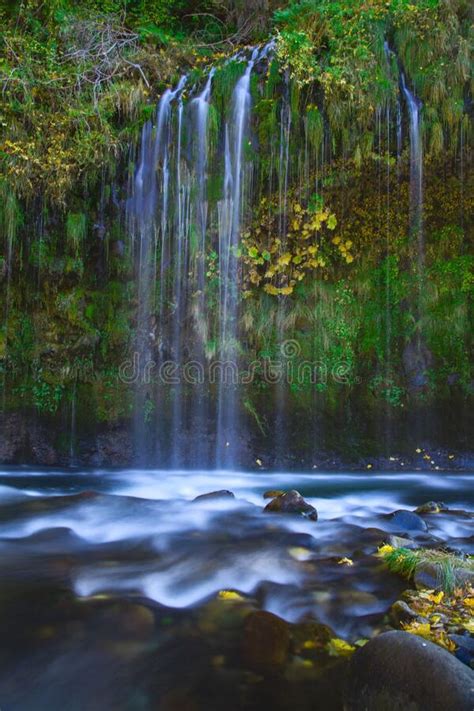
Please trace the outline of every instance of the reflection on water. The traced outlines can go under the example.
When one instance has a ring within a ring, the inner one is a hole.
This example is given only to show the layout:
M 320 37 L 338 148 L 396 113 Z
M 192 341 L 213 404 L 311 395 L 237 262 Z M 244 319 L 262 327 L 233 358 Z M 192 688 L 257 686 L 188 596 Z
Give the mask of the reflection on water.
M 228 646 L 227 618 L 220 619 L 215 600 L 219 590 L 234 589 L 247 596 L 252 609 L 266 609 L 293 623 L 311 619 L 329 625 L 338 636 L 353 640 L 379 632 L 387 609 L 405 585 L 383 569 L 373 552 L 395 528 L 388 514 L 398 509 L 411 509 L 430 499 L 444 501 L 453 512 L 427 517 L 428 530 L 416 534 L 420 544 L 446 543 L 465 552 L 473 552 L 472 520 L 461 512 L 473 510 L 472 475 L 307 475 L 148 471 L 42 472 L 15 469 L 0 474 L 0 575 L 2 600 L 0 631 L 4 643 L 0 690 L 12 710 L 107 708 L 142 709 L 160 708 L 155 701 L 166 697 L 150 683 L 150 673 L 172 688 L 179 685 L 181 667 L 176 658 L 197 643 Z M 262 514 L 265 490 L 297 488 L 318 511 L 318 523 L 291 516 Z M 233 490 L 235 498 L 192 501 L 197 495 L 222 488 Z M 209 659 L 193 684 L 199 684 L 209 673 Z M 89 689 L 80 688 L 83 674 L 92 675 Z M 344 556 L 354 561 L 352 567 L 337 564 Z M 162 644 L 167 652 L 157 656 Z

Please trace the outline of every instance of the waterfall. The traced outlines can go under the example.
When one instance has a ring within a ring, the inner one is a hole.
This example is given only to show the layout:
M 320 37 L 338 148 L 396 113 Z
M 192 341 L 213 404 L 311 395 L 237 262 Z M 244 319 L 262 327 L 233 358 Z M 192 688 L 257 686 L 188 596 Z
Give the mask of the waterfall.
M 402 114 L 400 96 L 397 100 L 396 123 L 396 134 L 397 156 L 397 169 L 399 166 L 401 157 L 402 149 L 403 138 L 402 127 Z
M 219 291 L 219 357 L 223 365 L 218 384 L 216 462 L 218 467 L 231 465 L 233 452 L 236 444 L 233 439 L 237 430 L 237 396 L 236 387 L 238 348 L 237 350 L 239 285 L 238 266 L 238 248 L 243 205 L 243 195 L 247 162 L 244 155 L 245 143 L 249 136 L 249 126 L 251 99 L 250 87 L 251 73 L 259 54 L 259 50 L 255 48 L 242 76 L 238 81 L 233 91 L 231 123 L 227 122 L 225 128 L 224 174 L 222 198 L 218 206 L 218 229 L 220 286 Z
M 191 212 L 193 247 L 193 256 L 189 271 L 192 276 L 194 293 L 190 311 L 193 317 L 194 339 L 194 361 L 204 365 L 206 361 L 206 349 L 209 338 L 210 315 L 206 297 L 206 276 L 209 222 L 209 211 L 207 190 L 208 186 L 209 156 L 209 120 L 212 84 L 216 69 L 212 68 L 200 93 L 191 100 L 189 107 L 189 125 L 191 129 L 190 153 L 192 180 L 192 199 Z M 211 415 L 208 386 L 206 380 L 202 382 L 195 382 L 188 387 L 187 408 L 187 416 L 182 419 L 180 427 L 182 431 L 186 425 L 192 432 L 195 439 L 185 457 L 195 465 L 209 459 L 209 448 L 207 440 L 208 426 Z M 189 237 L 186 243 L 189 252 Z
M 226 61 L 245 62 L 243 71 L 233 87 L 229 107 L 219 125 L 212 124 L 219 134 L 210 142 L 213 89 L 219 69 L 211 69 L 201 87 L 191 86 L 188 93 L 185 75 L 176 86 L 163 92 L 153 119 L 143 126 L 138 165 L 132 183 L 132 195 L 128 202 L 128 215 L 137 273 L 137 311 L 135 345 L 139 366 L 135 397 L 135 445 L 143 460 L 154 452 L 156 461 L 176 468 L 201 465 L 213 460 L 217 468 L 232 468 L 242 448 L 239 396 L 240 242 L 253 180 L 251 94 L 252 73 L 257 63 L 268 56 L 272 43 L 261 49 L 253 49 L 250 57 L 243 52 Z M 409 115 L 410 163 L 410 231 L 418 256 L 418 270 L 421 275 L 424 261 L 423 230 L 423 162 L 420 129 L 420 103 L 407 86 L 404 74 L 396 70 L 393 53 L 385 42 L 388 76 L 401 86 L 396 103 L 377 108 L 375 126 L 380 156 L 386 150 L 387 163 L 379 162 L 379 229 L 386 231 L 387 261 L 390 242 L 390 164 L 391 134 L 399 159 L 402 148 L 402 107 L 406 104 Z M 269 174 L 261 173 L 260 188 L 276 196 L 278 215 L 277 228 L 283 253 L 287 248 L 289 201 L 295 176 L 299 178 L 299 199 L 305 201 L 302 185 L 311 181 L 310 154 L 307 134 L 303 148 L 294 133 L 300 126 L 291 106 L 291 87 L 286 73 L 282 86 L 278 132 L 272 141 Z M 290 439 L 287 416 L 289 402 L 287 382 L 278 382 L 273 389 L 275 459 L 283 463 Z M 295 356 L 285 352 L 289 301 L 279 298 L 275 310 L 274 338 L 278 357 L 286 367 Z M 325 123 L 321 146 L 315 151 L 315 188 L 319 195 L 323 192 L 326 169 L 331 160 L 332 139 Z M 392 328 L 390 266 L 388 260 L 385 288 L 386 383 L 390 381 Z M 147 362 L 163 365 L 170 361 L 175 379 L 164 384 L 158 376 L 150 378 Z M 190 361 L 203 373 L 202 379 L 189 380 L 182 375 Z M 215 160 L 213 151 L 216 145 L 220 148 Z
M 205 86 L 201 94 L 192 102 L 196 111 L 196 134 L 197 138 L 196 157 L 197 204 L 196 214 L 199 237 L 199 250 L 201 257 L 199 264 L 198 287 L 202 296 L 200 305 L 204 307 L 205 263 L 204 257 L 206 245 L 207 219 L 208 208 L 206 191 L 207 183 L 208 139 L 208 125 L 211 85 L 215 70 L 211 69 Z
M 287 251 L 288 217 L 288 199 L 290 156 L 290 144 L 292 121 L 290 98 L 289 72 L 285 72 L 284 83 L 284 93 L 282 99 L 280 118 L 279 163 L 278 175 L 279 195 L 279 235 L 281 240 L 280 255 Z M 288 384 L 283 377 L 276 385 L 275 402 L 275 421 L 274 428 L 275 450 L 275 458 L 277 462 L 282 461 L 286 450 L 288 439 L 287 433 L 288 429 L 285 414 L 288 402 Z M 284 299 L 280 299 L 278 305 L 276 329 L 276 339 L 280 349 L 278 356 L 283 356 L 284 344 L 286 336 L 284 324 L 287 304 Z
M 174 278 L 173 283 L 172 313 L 170 343 L 172 356 L 176 363 L 181 365 L 184 359 L 183 354 L 183 337 L 182 324 L 186 314 L 188 290 L 186 277 L 188 269 L 189 249 L 188 251 L 190 220 L 190 196 L 191 188 L 189 171 L 183 160 L 182 152 L 184 123 L 184 112 L 183 91 L 181 90 L 178 98 L 177 121 L 176 153 L 175 157 L 176 169 L 175 199 L 176 207 L 173 261 Z M 173 400 L 171 434 L 172 447 L 171 452 L 171 465 L 178 468 L 182 462 L 182 450 L 180 444 L 180 434 L 185 416 L 183 390 L 182 383 L 180 379 L 174 386 Z M 185 77 L 180 86 L 184 89 Z
M 240 241 L 253 171 L 251 155 L 251 78 L 256 63 L 267 57 L 273 46 L 272 42 L 263 49 L 254 49 L 232 91 L 229 109 L 219 129 L 220 152 L 216 161 L 210 158 L 216 144 L 209 141 L 212 91 L 216 70 L 212 69 L 201 88 L 191 87 L 185 95 L 186 77 L 182 77 L 175 88 L 166 90 L 159 101 L 154 118 L 143 126 L 138 166 L 133 181 L 128 213 L 137 271 L 137 314 L 135 346 L 139 364 L 137 385 L 135 389 L 135 445 L 142 458 L 155 454 L 155 460 L 176 468 L 201 465 L 213 458 L 217 468 L 232 467 L 241 448 L 238 439 L 241 430 L 239 392 Z M 281 106 L 279 140 L 273 150 L 279 210 L 279 230 L 284 250 L 286 241 L 290 176 L 294 174 L 309 176 L 308 145 L 296 168 L 291 165 L 292 118 L 289 81 L 286 75 Z M 278 443 L 277 454 L 283 456 L 287 446 L 286 413 L 288 403 L 286 383 L 279 383 L 275 390 L 275 438 Z M 167 384 L 147 371 L 147 362 L 159 365 L 171 362 L 176 378 Z M 282 346 L 287 338 L 284 326 L 288 304 L 280 299 L 276 322 L 277 345 Z M 203 380 L 190 381 L 183 377 L 184 369 L 191 360 L 206 373 Z M 320 158 L 323 165 L 330 137 L 325 136 Z M 220 180 L 220 198 L 209 200 L 211 181 L 213 194 Z M 205 369 L 214 353 L 214 375 Z M 243 52 L 228 61 L 243 62 Z M 209 260 L 214 261 L 209 273 Z
M 70 427 L 69 450 L 69 465 L 74 467 L 75 463 L 76 434 L 76 412 L 77 390 L 77 380 L 74 380 L 71 402 Z
M 400 72 L 400 79 L 401 86 L 409 112 L 410 158 L 410 233 L 417 242 L 417 254 L 418 268 L 421 275 L 424 264 L 423 208 L 423 160 L 420 130 L 420 109 L 421 105 L 419 101 L 410 90 L 407 85 L 404 73 Z
M 137 293 L 138 303 L 134 358 L 137 365 L 134 410 L 135 441 L 138 459 L 143 462 L 146 457 L 147 439 L 145 425 L 157 404 L 153 399 L 149 381 L 149 366 L 153 361 L 156 348 L 156 269 L 158 254 L 158 240 L 161 236 L 160 253 L 160 291 L 159 302 L 160 338 L 164 332 L 163 313 L 165 294 L 165 274 L 168 258 L 168 239 L 169 156 L 170 146 L 170 114 L 172 102 L 184 87 L 186 77 L 182 77 L 175 90 L 166 89 L 158 105 L 155 128 L 152 121 L 146 122 L 142 130 L 139 165 L 134 178 L 132 194 L 128 206 L 128 216 L 134 251 L 137 256 Z M 158 220 L 157 207 L 159 199 L 161 203 L 161 216 Z M 157 170 L 159 162 L 161 166 L 161 175 Z

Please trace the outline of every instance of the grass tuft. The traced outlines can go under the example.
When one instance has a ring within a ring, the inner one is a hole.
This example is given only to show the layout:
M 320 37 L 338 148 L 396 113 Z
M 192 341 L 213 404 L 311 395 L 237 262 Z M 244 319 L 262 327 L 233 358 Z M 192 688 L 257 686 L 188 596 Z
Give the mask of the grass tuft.
M 450 595 L 456 587 L 463 584 L 461 571 L 474 571 L 474 557 L 469 556 L 465 558 L 445 551 L 429 549 L 412 550 L 404 548 L 393 548 L 389 546 L 385 546 L 380 550 L 380 554 L 388 568 L 393 572 L 401 575 L 409 580 L 413 579 L 416 572 L 425 568 L 436 571 L 437 577 L 437 587 Z

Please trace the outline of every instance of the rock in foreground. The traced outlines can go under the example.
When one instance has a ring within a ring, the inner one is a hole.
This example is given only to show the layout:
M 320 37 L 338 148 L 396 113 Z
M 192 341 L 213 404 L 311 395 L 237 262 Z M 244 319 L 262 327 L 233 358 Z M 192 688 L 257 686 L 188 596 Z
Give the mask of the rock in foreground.
M 348 711 L 471 711 L 474 707 L 474 672 L 442 648 L 420 637 L 401 631 L 382 633 L 356 652 L 351 662 L 346 693 L 346 703 L 344 708 Z
M 311 505 L 306 502 L 299 492 L 295 490 L 292 490 L 275 498 L 265 507 L 264 512 L 271 513 L 280 513 L 299 514 L 311 520 L 316 521 L 318 517 L 317 510 Z
M 281 666 L 286 662 L 290 643 L 290 634 L 288 624 L 276 615 L 266 611 L 257 611 L 248 615 L 245 624 L 242 651 L 244 663 L 251 669 L 258 669 L 273 668 Z

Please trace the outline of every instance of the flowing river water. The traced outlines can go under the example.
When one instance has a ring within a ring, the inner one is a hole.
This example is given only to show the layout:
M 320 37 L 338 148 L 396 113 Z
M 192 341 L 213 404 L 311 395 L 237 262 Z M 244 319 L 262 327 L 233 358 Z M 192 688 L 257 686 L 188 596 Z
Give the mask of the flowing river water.
M 10 710 L 142 709 L 261 708 L 262 697 L 254 697 L 255 681 L 241 656 L 239 614 L 253 609 L 270 611 L 292 624 L 310 620 L 329 626 L 338 637 L 354 642 L 383 630 L 388 609 L 408 584 L 386 570 L 374 553 L 390 534 L 405 533 L 389 514 L 400 509 L 411 510 L 428 500 L 444 501 L 449 511 L 424 517 L 428 529 L 409 532 L 419 545 L 442 544 L 469 554 L 474 550 L 473 525 L 469 512 L 474 512 L 473 475 L 464 474 L 305 474 L 186 471 L 114 470 L 64 472 L 15 468 L 0 472 L 0 628 L 3 641 L 0 680 L 0 708 Z M 318 510 L 318 522 L 291 515 L 263 513 L 265 490 L 296 489 Z M 221 488 L 232 491 L 236 497 L 192 499 Z M 293 706 L 289 695 L 274 708 L 307 708 L 302 702 Z M 245 691 L 240 701 L 233 697 L 237 688 Z M 224 599 L 228 590 L 236 603 Z M 339 564 L 347 557 L 354 565 Z

